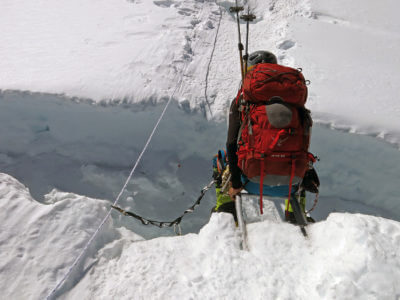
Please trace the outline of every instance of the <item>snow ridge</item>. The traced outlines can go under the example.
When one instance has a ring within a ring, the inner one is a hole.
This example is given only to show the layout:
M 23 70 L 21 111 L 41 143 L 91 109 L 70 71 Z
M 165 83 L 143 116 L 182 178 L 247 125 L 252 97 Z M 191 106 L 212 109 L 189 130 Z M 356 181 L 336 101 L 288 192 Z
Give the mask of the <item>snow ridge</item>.
M 333 213 L 327 220 L 308 226 L 309 240 L 304 239 L 297 227 L 277 221 L 273 218 L 247 225 L 250 251 L 240 250 L 240 237 L 230 214 L 213 214 L 208 224 L 200 230 L 199 234 L 189 234 L 177 237 L 166 237 L 145 241 L 128 230 L 114 228 L 111 219 L 77 270 L 57 294 L 59 299 L 107 299 L 111 298 L 126 299 L 191 299 L 195 298 L 214 299 L 263 299 L 270 298 L 322 299 L 348 298 L 395 299 L 400 296 L 400 288 L 397 284 L 400 279 L 400 223 L 382 218 L 356 214 L 345 214 Z M 2 200 L 0 204 L 1 230 L 0 259 L 0 285 L 4 297 L 11 299 L 37 299 L 45 297 L 56 280 L 61 278 L 74 255 L 80 251 L 91 232 L 92 225 L 99 221 L 106 211 L 106 202 L 54 190 L 46 197 L 48 205 L 36 203 L 23 185 L 8 175 L 0 174 L 0 188 Z
M 32 199 L 26 187 L 8 175 L 0 173 L 0 217 L 2 221 L 0 225 L 0 288 L 5 299 L 43 299 L 48 295 L 50 288 L 55 286 L 56 280 L 65 274 L 66 270 L 80 251 L 93 231 L 93 224 L 97 224 L 105 214 L 108 204 L 105 200 L 92 199 L 70 193 L 65 193 L 54 190 L 46 196 L 47 205 L 41 204 Z M 99 249 L 110 242 L 121 237 L 119 230 L 114 228 L 112 222 L 109 221 L 85 257 L 86 261 L 78 265 L 77 269 L 66 288 L 71 287 L 72 283 L 84 273 L 93 264 L 92 255 Z M 141 238 L 130 232 L 130 239 L 136 240 Z

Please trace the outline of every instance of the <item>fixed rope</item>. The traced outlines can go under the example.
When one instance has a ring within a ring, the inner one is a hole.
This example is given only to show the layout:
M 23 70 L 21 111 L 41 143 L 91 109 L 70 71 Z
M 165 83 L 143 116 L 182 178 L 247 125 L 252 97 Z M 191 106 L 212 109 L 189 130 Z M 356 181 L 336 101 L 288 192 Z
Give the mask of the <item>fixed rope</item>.
M 112 206 L 116 206 L 121 196 L 126 188 L 134 173 L 143 155 L 147 149 L 161 121 L 164 116 L 167 109 L 176 92 L 181 85 L 183 80 L 183 76 L 182 76 L 175 88 L 164 108 L 151 133 L 143 149 L 135 163 L 123 187 L 119 193 Z M 103 226 L 111 214 L 112 208 L 110 208 L 108 212 L 96 230 L 88 241 L 85 246 L 77 257 L 64 276 L 59 282 L 56 286 L 51 292 L 46 299 L 51 299 L 51 298 L 69 276 L 74 268 L 82 257 Z
M 211 188 L 214 183 L 213 179 L 209 184 L 202 189 L 199 196 L 194 204 L 183 212 L 179 217 L 172 221 L 157 221 L 148 219 L 140 216 L 132 212 L 128 211 L 116 206 L 110 206 L 115 209 L 124 215 L 132 217 L 140 221 L 144 225 L 152 225 L 156 226 L 160 228 L 166 227 L 170 227 L 174 226 L 174 230 L 179 236 L 180 234 L 180 226 L 179 228 L 178 226 L 179 230 L 178 234 L 175 227 L 179 225 L 185 215 L 189 213 L 192 213 L 195 209 L 200 203 L 206 192 L 207 191 Z
M 184 76 L 182 75 L 177 83 L 164 108 L 151 133 L 143 149 L 135 163 L 123 187 L 114 202 L 112 206 L 116 206 L 133 175 L 135 172 L 138 165 L 149 145 L 160 123 L 164 116 L 166 111 L 172 100 L 174 96 L 177 91 L 182 85 Z M 50 293 L 45 299 L 51 299 L 55 294 L 58 289 L 62 286 L 65 281 L 70 275 L 72 271 L 76 266 L 100 231 L 111 214 L 113 208 L 110 208 L 108 212 L 96 230 L 87 242 L 82 250 L 69 268 L 67 272 Z M 210 61 L 211 61 L 214 54 L 214 50 L 216 45 L 217 38 L 216 36 L 212 54 Z M 185 74 L 188 66 L 187 64 L 183 70 L 182 69 L 182 74 Z M 217 36 L 220 26 L 220 21 L 217 30 Z M 215 2 L 217 6 L 218 5 L 216 0 Z M 206 79 L 208 81 L 208 74 Z M 222 12 L 221 17 L 222 19 Z
M 210 112 L 211 118 L 213 114 L 212 113 L 210 101 L 209 102 L 207 93 L 208 89 L 208 80 L 211 66 L 217 42 L 218 36 L 222 18 L 223 12 L 221 6 L 219 6 L 220 13 L 219 18 L 217 29 L 214 40 L 213 47 L 208 65 L 206 74 L 205 83 L 205 91 L 204 89 L 205 100 L 208 106 Z M 215 1 L 215 2 L 218 6 L 217 1 Z

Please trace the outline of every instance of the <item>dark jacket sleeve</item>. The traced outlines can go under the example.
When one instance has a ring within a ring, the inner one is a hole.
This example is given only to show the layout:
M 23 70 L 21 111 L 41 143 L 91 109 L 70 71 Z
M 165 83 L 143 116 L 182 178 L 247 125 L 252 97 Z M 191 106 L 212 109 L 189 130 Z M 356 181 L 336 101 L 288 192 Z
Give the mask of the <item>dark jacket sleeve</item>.
M 232 102 L 230 107 L 229 116 L 229 121 L 227 141 L 226 146 L 229 166 L 231 174 L 231 182 L 233 188 L 239 188 L 242 186 L 241 179 L 241 171 L 238 165 L 238 158 L 236 153 L 237 151 L 237 144 L 238 134 L 241 126 L 240 113 L 238 109 L 238 104 L 236 104 L 236 97 Z

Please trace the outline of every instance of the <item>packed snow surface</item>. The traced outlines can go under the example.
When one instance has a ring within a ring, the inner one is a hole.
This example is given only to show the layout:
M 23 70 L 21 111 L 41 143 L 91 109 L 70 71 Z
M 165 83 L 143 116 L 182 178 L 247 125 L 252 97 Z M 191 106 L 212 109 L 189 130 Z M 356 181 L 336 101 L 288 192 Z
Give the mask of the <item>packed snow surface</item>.
M 309 239 L 304 239 L 297 227 L 271 218 L 247 226 L 249 251 L 240 250 L 241 239 L 230 214 L 213 214 L 208 224 L 197 233 L 176 237 L 164 237 L 146 241 L 129 231 L 114 228 L 112 222 L 108 222 L 93 246 L 86 254 L 84 262 L 80 264 L 67 285 L 58 293 L 60 299 L 270 299 L 395 299 L 400 296 L 400 253 L 400 223 L 382 218 L 356 214 L 335 214 L 329 216 L 327 220 L 308 226 Z M 61 278 L 93 230 L 93 224 L 98 224 L 107 207 L 106 202 L 61 192 L 55 190 L 46 196 L 47 204 L 40 204 L 33 200 L 24 186 L 9 175 L 0 174 L 0 189 L 1 193 L 0 214 L 1 220 L 0 243 L 0 285 L 4 299 L 43 299 Z
M 103 200 L 93 199 L 78 195 L 54 190 L 46 196 L 47 205 L 39 203 L 32 198 L 26 187 L 8 175 L 0 173 L 0 217 L 2 221 L 0 225 L 0 285 L 2 299 L 43 299 L 55 285 L 55 281 L 61 278 L 77 256 L 95 230 L 95 225 L 99 225 L 109 207 L 109 203 Z M 130 231 L 115 229 L 111 221 L 108 221 L 88 252 L 104 247 L 107 244 L 125 235 L 125 242 L 143 239 Z M 83 258 L 89 258 L 73 271 L 80 275 L 95 262 L 90 261 L 90 255 Z M 71 277 L 71 282 L 75 281 Z
M 400 257 L 396 248 L 400 245 L 400 223 L 361 215 L 333 214 L 325 221 L 310 227 L 311 239 L 305 240 L 297 228 L 289 224 L 266 221 L 249 225 L 248 230 L 250 252 L 240 250 L 240 242 L 232 217 L 226 214 L 213 215 L 210 221 L 199 233 L 173 238 L 161 238 L 146 242 L 134 243 L 125 247 L 122 255 L 117 258 L 104 258 L 101 265 L 94 267 L 94 272 L 81 281 L 66 297 L 73 299 L 81 296 L 98 298 L 119 295 L 123 298 L 152 299 L 344 299 L 382 299 L 400 296 L 400 289 L 397 283 L 400 279 Z M 106 248 L 109 252 L 115 245 L 111 244 Z M 131 295 L 126 291 L 133 291 Z

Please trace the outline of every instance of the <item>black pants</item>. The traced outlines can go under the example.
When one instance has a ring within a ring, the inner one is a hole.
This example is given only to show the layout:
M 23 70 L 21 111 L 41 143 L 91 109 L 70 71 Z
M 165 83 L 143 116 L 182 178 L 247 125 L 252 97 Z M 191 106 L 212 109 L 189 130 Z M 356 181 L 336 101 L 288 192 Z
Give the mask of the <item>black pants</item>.
M 235 203 L 234 201 L 230 201 L 230 202 L 225 203 L 219 206 L 218 211 L 217 209 L 216 211 L 214 206 L 211 211 L 212 213 L 216 212 L 220 212 L 231 213 L 233 216 L 236 223 L 238 222 L 235 205 Z

